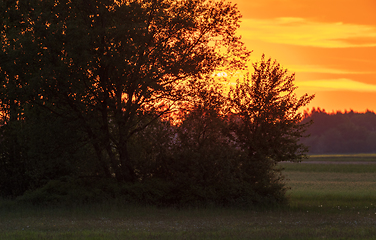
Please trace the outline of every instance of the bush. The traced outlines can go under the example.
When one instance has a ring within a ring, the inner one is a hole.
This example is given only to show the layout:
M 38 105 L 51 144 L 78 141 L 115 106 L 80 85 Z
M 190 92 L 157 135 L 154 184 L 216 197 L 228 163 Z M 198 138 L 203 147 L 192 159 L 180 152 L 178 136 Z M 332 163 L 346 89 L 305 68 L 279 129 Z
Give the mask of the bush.
M 112 198 L 111 194 L 113 186 L 113 183 L 108 182 L 105 184 L 95 184 L 99 181 L 89 181 L 81 179 L 69 178 L 66 178 L 58 180 L 52 180 L 42 187 L 32 191 L 30 190 L 26 192 L 23 196 L 17 198 L 18 201 L 23 202 L 28 202 L 35 205 L 64 205 L 66 206 L 79 205 L 91 203 L 103 202 Z

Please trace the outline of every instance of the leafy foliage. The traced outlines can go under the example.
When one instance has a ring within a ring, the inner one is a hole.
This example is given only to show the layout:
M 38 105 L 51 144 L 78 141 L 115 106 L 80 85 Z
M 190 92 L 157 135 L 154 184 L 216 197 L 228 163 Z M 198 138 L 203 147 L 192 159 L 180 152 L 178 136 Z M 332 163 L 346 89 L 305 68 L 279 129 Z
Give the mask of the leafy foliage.
M 265 194 L 279 194 L 283 195 L 284 189 L 282 183 L 283 177 L 280 173 L 280 169 L 275 168 L 277 163 L 283 161 L 299 161 L 305 157 L 306 147 L 298 142 L 302 136 L 308 124 L 301 124 L 302 114 L 298 112 L 298 109 L 307 104 L 315 96 L 304 95 L 298 99 L 293 92 L 296 88 L 293 83 L 295 75 L 288 75 L 287 70 L 283 69 L 277 62 L 270 59 L 265 60 L 264 55 L 260 62 L 253 64 L 254 71 L 251 76 L 247 75 L 243 82 L 238 82 L 235 88 L 231 89 L 229 95 L 230 107 L 233 112 L 231 119 L 231 125 L 236 141 L 241 149 L 245 159 L 241 163 L 242 173 L 246 175 L 246 182 L 252 182 L 257 192 L 261 192 Z
M 97 199 L 117 198 L 149 204 L 168 206 L 215 205 L 243 205 L 284 202 L 285 186 L 276 163 L 280 161 L 299 161 L 304 155 L 305 148 L 297 142 L 307 125 L 300 124 L 301 116 L 296 111 L 311 100 L 312 96 L 295 97 L 294 75 L 290 75 L 275 62 L 263 59 L 254 65 L 254 72 L 225 96 L 222 85 L 214 80 L 215 71 L 244 70 L 250 53 L 235 34 L 241 16 L 235 5 L 221 1 L 192 0 L 182 1 L 162 0 L 90 1 L 83 0 L 67 1 L 51 1 L 0 1 L 0 12 L 3 23 L 0 33 L 2 48 L 0 52 L 0 101 L 2 110 L 1 163 L 1 196 L 18 196 L 27 191 L 23 199 L 53 203 L 70 202 L 75 198 L 81 203 Z
M 298 99 L 293 92 L 297 88 L 293 82 L 296 76 L 287 74 L 287 70 L 283 69 L 276 61 L 272 62 L 271 59 L 265 60 L 263 55 L 261 62 L 253 64 L 254 71 L 251 77 L 247 76 L 243 82 L 238 82 L 235 88 L 230 91 L 230 106 L 234 111 L 233 126 L 239 142 L 247 151 L 249 158 L 265 156 L 275 162 L 284 161 L 299 161 L 306 150 L 303 146 L 297 143 L 301 137 L 307 124 L 299 124 L 304 116 L 297 110 L 312 100 L 314 96 L 309 96 L 306 94 Z
M 3 49 L 1 53 L 4 92 L 3 99 L 10 101 L 7 106 L 13 104 L 12 99 L 16 99 L 21 112 L 26 105 L 34 107 L 43 106 L 56 114 L 71 120 L 79 122 L 80 130 L 85 132 L 88 142 L 95 150 L 96 156 L 107 176 L 114 174 L 118 180 L 135 181 L 138 176 L 130 158 L 128 144 L 133 135 L 142 130 L 158 117 L 168 112 L 179 102 L 183 101 L 187 94 L 183 89 L 185 84 L 194 84 L 198 79 L 210 74 L 219 67 L 232 68 L 241 68 L 243 63 L 238 61 L 245 58 L 249 55 L 235 34 L 240 15 L 234 6 L 224 2 L 159 0 L 155 1 L 96 1 L 88 3 L 83 0 L 70 1 L 39 1 L 17 2 L 3 1 L 1 6 L 4 22 L 2 34 Z

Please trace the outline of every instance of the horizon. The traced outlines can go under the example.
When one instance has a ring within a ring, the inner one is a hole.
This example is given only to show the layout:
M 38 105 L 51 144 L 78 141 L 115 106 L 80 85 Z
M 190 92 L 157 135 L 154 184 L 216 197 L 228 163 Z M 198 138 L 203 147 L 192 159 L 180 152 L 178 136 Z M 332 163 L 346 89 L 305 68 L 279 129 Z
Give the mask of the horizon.
M 252 50 L 251 58 L 253 62 L 261 59 L 262 53 L 267 58 L 275 59 L 285 68 L 296 75 L 295 83 L 298 88 L 296 92 L 297 96 L 301 96 L 306 93 L 316 95 L 315 99 L 303 109 L 321 108 L 329 112 L 346 111 L 363 112 L 376 110 L 376 57 L 376 17 L 374 13 L 376 9 L 376 1 L 369 0 L 351 1 L 334 0 L 329 2 L 322 0 L 295 1 L 291 0 L 257 0 L 253 1 L 241 0 L 232 0 L 231 2 L 237 5 L 243 16 L 238 33 L 249 50 Z

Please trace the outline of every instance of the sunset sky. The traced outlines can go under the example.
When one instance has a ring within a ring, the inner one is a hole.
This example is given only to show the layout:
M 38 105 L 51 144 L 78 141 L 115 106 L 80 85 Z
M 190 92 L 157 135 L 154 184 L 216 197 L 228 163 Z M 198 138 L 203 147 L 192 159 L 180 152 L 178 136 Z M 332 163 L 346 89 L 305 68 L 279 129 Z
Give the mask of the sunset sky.
M 241 26 L 238 32 L 249 49 L 253 50 L 252 59 L 256 60 L 260 59 L 262 54 L 277 60 L 283 67 L 296 74 L 296 84 L 299 88 L 296 94 L 301 95 L 305 93 L 316 94 L 316 97 L 308 107 L 320 107 L 328 112 L 350 110 L 362 112 L 368 109 L 376 112 L 376 0 L 231 0 L 232 3 L 236 3 L 243 16 Z

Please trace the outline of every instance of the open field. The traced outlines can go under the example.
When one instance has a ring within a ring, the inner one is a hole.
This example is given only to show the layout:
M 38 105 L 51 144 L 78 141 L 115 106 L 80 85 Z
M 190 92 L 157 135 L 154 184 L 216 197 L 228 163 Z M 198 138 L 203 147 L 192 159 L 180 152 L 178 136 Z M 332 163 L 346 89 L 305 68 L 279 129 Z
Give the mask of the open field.
M 329 163 L 326 161 L 322 164 L 312 163 L 296 164 L 288 163 L 280 164 L 285 168 L 284 172 L 287 179 L 287 185 L 292 188 L 288 193 L 290 200 L 290 208 L 306 208 L 318 206 L 325 208 L 350 209 L 356 209 L 363 208 L 374 209 L 376 204 L 376 164 L 338 164 L 336 160 Z
M 370 164 L 337 164 L 340 157 L 331 156 L 334 160 L 325 159 L 325 164 L 310 163 L 300 164 L 285 163 L 281 164 L 285 169 L 286 176 L 290 179 L 287 183 L 293 189 L 288 192 L 290 199 L 290 206 L 274 209 L 197 209 L 183 210 L 140 207 L 121 207 L 114 205 L 87 206 L 83 208 L 66 209 L 43 208 L 22 206 L 16 205 L 12 202 L 4 201 L 0 202 L 0 239 L 376 239 L 376 165 Z M 350 162 L 365 160 L 355 156 Z
M 328 162 L 333 163 L 331 162 L 342 163 L 365 164 L 369 164 L 372 163 L 376 164 L 376 154 L 349 154 L 345 155 L 337 154 L 331 154 L 329 155 L 313 155 L 311 156 L 305 161 L 302 163 L 313 163 L 311 162 L 317 163 L 321 163 Z

